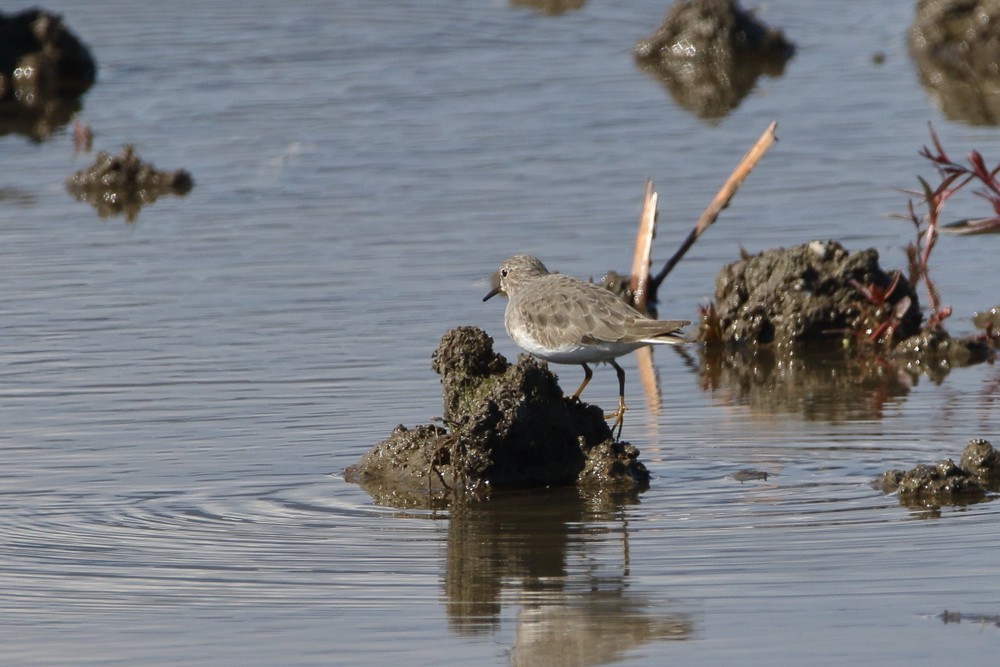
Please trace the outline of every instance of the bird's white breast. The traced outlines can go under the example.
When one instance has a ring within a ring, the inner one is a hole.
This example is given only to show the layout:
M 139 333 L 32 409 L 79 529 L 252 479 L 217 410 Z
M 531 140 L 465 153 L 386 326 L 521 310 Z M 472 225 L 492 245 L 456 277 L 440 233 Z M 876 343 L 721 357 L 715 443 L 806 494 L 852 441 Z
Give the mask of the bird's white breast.
M 576 364 L 608 361 L 633 351 L 645 345 L 641 343 L 635 344 L 627 343 L 597 342 L 590 344 L 575 343 L 562 345 L 555 347 L 545 347 L 521 330 L 507 332 L 517 345 L 534 356 L 554 363 L 569 364 Z

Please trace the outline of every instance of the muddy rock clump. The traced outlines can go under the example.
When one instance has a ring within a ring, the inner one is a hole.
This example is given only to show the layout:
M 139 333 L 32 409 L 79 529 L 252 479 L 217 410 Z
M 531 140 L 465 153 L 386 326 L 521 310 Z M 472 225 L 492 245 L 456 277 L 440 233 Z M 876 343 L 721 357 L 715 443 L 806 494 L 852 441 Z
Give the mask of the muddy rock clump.
M 969 441 L 962 453 L 960 465 L 949 459 L 944 459 L 935 464 L 920 464 L 907 471 L 889 470 L 876 480 L 875 485 L 885 493 L 897 493 L 901 504 L 909 506 L 919 506 L 952 504 L 959 505 L 978 502 L 986 498 L 988 493 L 1000 490 L 1000 454 L 985 439 L 974 439 Z
M 985 339 L 971 338 L 954 338 L 940 326 L 924 330 L 900 342 L 893 350 L 893 358 L 901 362 L 906 362 L 915 370 L 919 369 L 931 378 L 950 367 L 962 367 L 986 361 L 994 355 L 993 345 Z
M 959 465 L 984 485 L 992 489 L 1000 490 L 1000 453 L 986 439 L 973 439 L 967 444 L 962 453 Z
M 713 119 L 724 117 L 751 91 L 759 75 L 779 76 L 783 73 L 785 64 L 794 54 L 794 45 L 786 39 L 781 31 L 767 26 L 732 0 L 678 0 L 668 11 L 661 24 L 653 34 L 637 43 L 634 53 L 637 64 L 662 84 L 677 103 L 702 118 Z
M 129 222 L 134 222 L 143 206 L 150 204 L 163 195 L 185 195 L 193 188 L 193 180 L 186 170 L 158 171 L 153 164 L 142 160 L 131 145 L 126 145 L 120 155 L 112 155 L 101 150 L 97 155 L 95 161 L 91 166 L 78 171 L 66 181 L 67 191 L 78 199 L 91 204 L 101 217 L 124 215 Z
M 345 472 L 346 480 L 360 484 L 378 500 L 397 502 L 402 498 L 427 498 L 428 494 L 487 495 L 493 490 L 567 486 L 640 490 L 648 487 L 649 473 L 638 459 L 638 450 L 627 443 L 616 442 L 600 408 L 565 397 L 555 377 L 545 365 L 523 354 L 515 366 L 493 351 L 491 338 L 477 327 L 460 327 L 446 332 L 433 356 L 433 367 L 442 379 L 445 426 L 398 427 Z
M 882 478 L 883 488 L 886 492 L 898 492 L 901 498 L 912 498 L 925 497 L 931 499 L 978 499 L 986 493 L 983 487 L 970 473 L 959 466 L 951 459 L 945 459 L 935 464 L 919 464 L 907 471 L 892 470 L 884 473 Z
M 853 332 L 865 332 L 868 319 L 883 319 L 890 311 L 897 320 L 891 334 L 897 341 L 919 332 L 921 317 L 917 294 L 903 276 L 891 276 L 880 268 L 878 251 L 871 249 L 850 253 L 835 241 L 814 241 L 800 246 L 768 250 L 725 266 L 717 276 L 715 294 L 719 333 L 725 343 L 736 347 L 770 346 L 780 351 L 801 344 L 836 341 Z M 874 303 L 864 295 L 863 287 L 871 292 L 888 291 L 895 280 L 895 286 L 883 304 Z

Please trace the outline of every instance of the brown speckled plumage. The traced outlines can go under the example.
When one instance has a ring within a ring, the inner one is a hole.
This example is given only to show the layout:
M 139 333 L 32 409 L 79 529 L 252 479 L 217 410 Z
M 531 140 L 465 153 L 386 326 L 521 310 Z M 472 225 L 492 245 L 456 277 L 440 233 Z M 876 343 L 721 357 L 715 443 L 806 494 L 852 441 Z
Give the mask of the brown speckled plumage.
M 508 298 L 504 320 L 506 330 L 515 343 L 537 357 L 557 363 L 581 364 L 585 371 L 585 379 L 573 396 L 577 399 L 593 374 L 587 363 L 604 361 L 612 364 L 618 373 L 620 388 L 620 402 L 616 425 L 620 426 L 624 409 L 624 372 L 614 359 L 649 344 L 676 344 L 686 341 L 679 329 L 690 322 L 681 320 L 653 320 L 636 311 L 611 292 L 599 286 L 568 276 L 550 273 L 537 258 L 527 255 L 516 255 L 503 262 L 498 271 L 498 284 L 483 300 L 503 292 Z

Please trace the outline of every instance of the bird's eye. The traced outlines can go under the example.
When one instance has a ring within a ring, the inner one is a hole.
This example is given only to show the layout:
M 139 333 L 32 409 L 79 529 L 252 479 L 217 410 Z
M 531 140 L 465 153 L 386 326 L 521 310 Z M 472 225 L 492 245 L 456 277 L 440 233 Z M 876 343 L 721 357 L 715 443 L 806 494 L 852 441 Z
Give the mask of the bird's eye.
M 500 273 L 501 277 L 506 278 L 508 274 L 508 270 L 506 269 L 501 269 Z

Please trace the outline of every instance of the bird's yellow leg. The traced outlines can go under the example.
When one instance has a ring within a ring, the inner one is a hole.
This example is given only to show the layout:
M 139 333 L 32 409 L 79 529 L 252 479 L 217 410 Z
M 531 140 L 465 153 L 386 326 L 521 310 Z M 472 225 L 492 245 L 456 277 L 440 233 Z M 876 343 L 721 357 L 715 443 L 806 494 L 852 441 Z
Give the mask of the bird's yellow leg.
M 615 368 L 619 383 L 619 403 L 617 411 L 613 413 L 606 414 L 604 419 L 610 419 L 614 417 L 615 421 L 611 428 L 613 435 L 617 427 L 618 430 L 617 434 L 614 439 L 619 439 L 623 428 L 624 414 L 627 408 L 625 403 L 624 394 L 624 379 L 625 381 L 624 371 L 614 360 L 610 360 L 610 364 Z
M 577 390 L 572 396 L 572 399 L 579 400 L 580 395 L 591 379 L 593 375 L 593 371 L 586 363 L 582 363 L 585 373 L 584 379 Z

